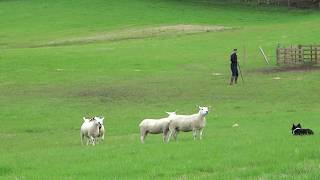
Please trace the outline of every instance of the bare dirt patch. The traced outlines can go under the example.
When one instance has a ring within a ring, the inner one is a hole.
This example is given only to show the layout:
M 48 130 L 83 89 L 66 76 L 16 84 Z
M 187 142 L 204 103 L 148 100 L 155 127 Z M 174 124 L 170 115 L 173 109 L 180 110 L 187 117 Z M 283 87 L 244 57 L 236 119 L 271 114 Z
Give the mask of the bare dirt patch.
M 169 36 L 177 36 L 194 34 L 201 33 L 216 32 L 220 31 L 229 30 L 233 28 L 221 26 L 207 25 L 189 25 L 181 24 L 179 25 L 173 25 L 153 27 L 125 29 L 117 31 L 111 32 L 107 32 L 88 36 L 84 37 L 81 37 L 66 39 L 51 41 L 50 42 L 34 46 L 33 47 L 57 46 L 70 45 L 81 44 L 85 44 L 97 42 L 114 41 L 126 40 L 131 39 L 139 39 L 156 37 Z
M 255 71 L 267 74 L 283 72 L 289 72 L 296 71 L 301 72 L 318 71 L 320 70 L 320 66 L 310 65 L 301 65 L 297 66 L 282 66 L 271 68 L 266 68 L 257 70 Z
M 74 95 L 82 97 L 93 98 L 97 98 L 102 102 L 110 102 L 127 101 L 131 101 L 138 102 L 143 101 L 144 97 L 149 93 L 143 88 L 135 87 L 130 87 L 120 86 L 118 87 L 94 87 L 87 89 L 83 89 L 77 90 L 79 91 L 74 94 L 72 91 L 73 95 Z

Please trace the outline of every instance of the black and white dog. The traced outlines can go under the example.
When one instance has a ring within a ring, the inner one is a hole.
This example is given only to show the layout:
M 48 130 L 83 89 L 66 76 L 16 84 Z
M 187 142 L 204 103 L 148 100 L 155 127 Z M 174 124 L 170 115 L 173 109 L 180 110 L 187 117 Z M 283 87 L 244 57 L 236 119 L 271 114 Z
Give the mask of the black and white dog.
M 304 129 L 302 128 L 300 123 L 296 125 L 294 124 L 293 123 L 292 130 L 292 134 L 295 135 L 313 135 L 313 131 L 310 129 Z

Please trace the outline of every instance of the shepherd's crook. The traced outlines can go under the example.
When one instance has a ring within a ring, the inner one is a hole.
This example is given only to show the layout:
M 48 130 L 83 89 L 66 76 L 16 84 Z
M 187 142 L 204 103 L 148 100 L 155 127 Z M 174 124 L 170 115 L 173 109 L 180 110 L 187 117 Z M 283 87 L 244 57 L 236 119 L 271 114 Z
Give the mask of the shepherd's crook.
M 237 62 L 239 70 L 241 77 L 243 84 L 244 82 L 244 81 L 240 67 L 240 64 L 238 63 Z

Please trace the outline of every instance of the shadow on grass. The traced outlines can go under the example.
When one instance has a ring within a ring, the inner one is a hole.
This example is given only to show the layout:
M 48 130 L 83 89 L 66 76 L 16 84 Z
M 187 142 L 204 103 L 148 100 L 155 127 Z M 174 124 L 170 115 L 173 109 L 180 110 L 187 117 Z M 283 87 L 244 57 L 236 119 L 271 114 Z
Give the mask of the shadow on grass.
M 0 168 L 0 177 L 3 176 L 11 174 L 13 171 L 14 170 L 10 167 L 1 165 Z
M 319 65 L 309 64 L 304 64 L 300 65 L 284 65 L 270 68 L 266 68 L 255 70 L 253 71 L 262 73 L 266 74 L 269 74 L 283 72 L 295 72 L 293 71 L 302 72 L 318 71 L 320 70 L 320 66 Z

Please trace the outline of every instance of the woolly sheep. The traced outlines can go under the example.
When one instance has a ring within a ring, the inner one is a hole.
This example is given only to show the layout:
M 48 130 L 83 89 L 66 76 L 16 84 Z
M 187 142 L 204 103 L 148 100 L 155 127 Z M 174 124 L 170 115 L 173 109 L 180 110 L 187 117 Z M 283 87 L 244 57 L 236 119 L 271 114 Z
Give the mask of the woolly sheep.
M 144 141 L 148 133 L 153 134 L 158 134 L 163 133 L 163 142 L 167 142 L 166 141 L 168 137 L 169 127 L 169 123 L 172 117 L 176 116 L 176 112 L 166 112 L 169 116 L 165 118 L 157 119 L 145 119 L 139 124 L 140 132 L 141 138 L 140 136 L 141 143 L 144 143 Z
M 80 134 L 82 145 L 85 137 L 87 140 L 87 146 L 90 142 L 94 147 L 95 143 L 95 142 L 99 135 L 99 130 L 101 127 L 101 126 L 100 122 L 95 119 L 95 117 L 91 119 L 87 119 L 83 118 L 84 120 L 84 121 L 80 129 Z
M 206 124 L 206 120 L 205 117 L 208 113 L 208 107 L 200 107 L 199 105 L 199 112 L 195 114 L 189 115 L 174 115 L 169 123 L 169 129 L 170 131 L 168 141 L 168 143 L 172 135 L 176 141 L 176 139 L 179 131 L 188 132 L 193 131 L 193 136 L 195 141 L 198 133 L 201 141 L 202 137 L 203 130 Z
M 104 117 L 95 117 L 95 118 L 101 125 L 99 129 L 99 134 L 97 138 L 97 142 L 105 141 L 104 140 L 105 133 L 104 122 Z
M 96 116 L 92 118 L 91 119 L 83 117 L 84 122 L 89 122 L 89 121 L 94 119 L 98 121 L 100 124 L 101 125 L 99 129 L 99 134 L 96 138 L 95 141 L 98 143 L 102 141 L 104 141 L 105 132 L 104 123 L 104 117 L 100 117 Z

